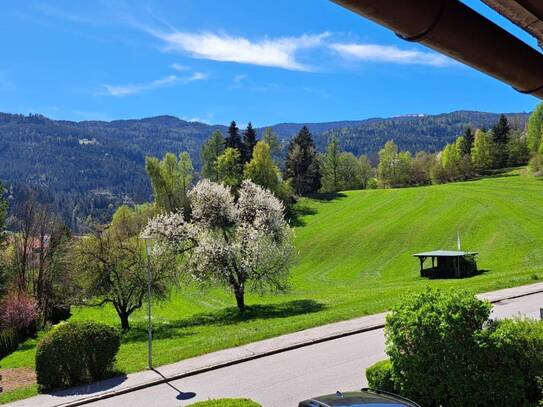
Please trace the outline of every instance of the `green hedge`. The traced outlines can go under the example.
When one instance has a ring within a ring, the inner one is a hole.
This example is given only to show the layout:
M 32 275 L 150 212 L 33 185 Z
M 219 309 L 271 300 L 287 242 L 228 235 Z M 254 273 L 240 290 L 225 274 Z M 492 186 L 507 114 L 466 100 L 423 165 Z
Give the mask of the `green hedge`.
M 120 336 L 118 330 L 108 325 L 94 322 L 68 322 L 60 324 L 43 337 L 37 346 L 36 355 L 36 365 L 37 381 L 40 386 L 40 390 L 44 390 L 93 382 L 108 377 L 112 372 L 116 354 L 120 346 Z
M 251 400 L 247 399 L 218 399 L 214 400 L 211 400 L 198 402 L 193 404 L 190 404 L 189 407 L 261 407 L 261 405 Z
M 397 305 L 387 317 L 385 329 L 389 361 L 372 366 L 367 374 L 371 386 L 396 386 L 396 392 L 426 406 L 436 406 L 461 407 L 475 405 L 482 407 L 513 406 L 535 406 L 542 395 L 537 377 L 543 377 L 543 321 L 516 319 L 496 321 L 490 320 L 490 304 L 462 291 L 445 292 L 429 289 L 422 293 L 410 296 Z
M 370 388 L 396 393 L 398 390 L 393 377 L 392 365 L 389 359 L 387 359 L 378 362 L 366 369 L 366 377 Z

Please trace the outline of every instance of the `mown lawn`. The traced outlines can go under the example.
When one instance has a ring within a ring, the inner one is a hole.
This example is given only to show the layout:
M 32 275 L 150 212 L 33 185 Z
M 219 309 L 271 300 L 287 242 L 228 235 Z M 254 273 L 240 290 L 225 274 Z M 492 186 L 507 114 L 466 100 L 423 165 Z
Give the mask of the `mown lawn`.
M 291 289 L 287 294 L 262 296 L 249 295 L 247 302 L 250 306 L 245 315 L 240 316 L 234 307 L 233 297 L 220 289 L 203 291 L 195 287 L 183 287 L 175 291 L 168 302 L 154 306 L 155 339 L 154 344 L 154 360 L 157 365 L 169 363 L 193 356 L 331 322 L 383 311 L 396 302 L 402 294 L 419 290 L 428 285 L 445 288 L 459 287 L 478 292 L 531 283 L 543 276 L 543 182 L 514 171 L 503 176 L 462 183 L 390 190 L 351 191 L 318 199 L 304 199 L 297 204 L 300 215 L 296 227 L 296 246 L 299 251 L 298 263 L 292 271 Z M 456 280 L 429 280 L 418 277 L 418 261 L 410 254 L 427 250 L 456 248 L 456 231 L 461 235 L 463 249 L 480 252 L 478 264 L 486 272 L 471 278 Z M 128 373 L 145 369 L 147 358 L 145 311 L 141 310 L 132 317 L 133 330 L 124 336 L 117 364 L 117 368 Z M 0 361 L 0 367 L 34 366 L 34 341 L 29 341 L 18 351 Z M 112 307 L 76 309 L 72 319 L 90 319 L 119 324 Z

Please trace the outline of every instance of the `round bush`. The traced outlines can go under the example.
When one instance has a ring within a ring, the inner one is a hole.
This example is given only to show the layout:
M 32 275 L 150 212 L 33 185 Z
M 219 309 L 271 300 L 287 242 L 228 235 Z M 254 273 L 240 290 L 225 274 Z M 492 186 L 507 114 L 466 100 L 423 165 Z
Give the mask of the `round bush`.
M 43 337 L 37 346 L 36 355 L 36 365 L 37 381 L 42 390 L 93 382 L 107 377 L 112 371 L 116 354 L 120 346 L 120 335 L 116 329 L 107 325 L 94 322 L 68 322 L 60 324 Z
M 378 362 L 366 369 L 366 377 L 368 382 L 368 386 L 371 388 L 390 392 L 397 393 L 397 389 L 393 378 L 392 365 L 389 359 L 387 359 Z

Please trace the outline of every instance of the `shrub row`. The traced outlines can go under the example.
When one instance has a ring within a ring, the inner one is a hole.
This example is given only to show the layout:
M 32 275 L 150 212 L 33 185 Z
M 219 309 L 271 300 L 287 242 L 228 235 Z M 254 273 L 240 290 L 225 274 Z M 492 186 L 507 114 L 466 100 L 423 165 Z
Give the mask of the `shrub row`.
M 42 390 L 88 383 L 108 377 L 112 373 L 116 355 L 120 346 L 120 336 L 118 331 L 110 326 L 94 322 L 66 322 L 60 324 L 51 330 L 38 344 L 36 354 L 36 367 L 37 381 Z
M 395 392 L 412 399 L 425 406 L 442 406 L 458 407 L 470 405 L 485 406 L 534 406 L 541 397 L 539 378 L 543 376 L 543 322 L 523 319 L 495 321 L 489 320 L 490 304 L 467 293 L 458 291 L 446 293 L 435 290 L 428 290 L 423 293 L 409 297 L 391 311 L 388 317 L 385 329 L 387 341 L 387 353 L 391 360 L 381 361 L 366 370 L 369 387 Z

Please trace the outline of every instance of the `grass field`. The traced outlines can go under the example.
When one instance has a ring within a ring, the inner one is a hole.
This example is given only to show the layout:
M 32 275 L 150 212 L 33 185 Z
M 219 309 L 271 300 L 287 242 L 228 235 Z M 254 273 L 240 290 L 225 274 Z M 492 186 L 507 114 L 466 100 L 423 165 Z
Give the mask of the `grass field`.
M 193 356 L 326 323 L 383 311 L 399 300 L 402 294 L 419 290 L 428 285 L 446 288 L 459 287 L 478 292 L 531 283 L 543 277 L 543 181 L 513 172 L 501 176 L 468 182 L 434 186 L 388 190 L 351 191 L 318 199 L 302 199 L 297 206 L 300 213 L 296 228 L 296 246 L 299 252 L 298 264 L 292 269 L 291 289 L 286 295 L 248 296 L 249 309 L 245 315 L 240 316 L 234 307 L 233 297 L 221 290 L 202 291 L 194 287 L 187 287 L 176 290 L 169 301 L 154 307 L 155 340 L 154 345 L 154 358 L 157 365 L 169 363 Z M 419 277 L 417 260 L 410 255 L 416 252 L 437 249 L 456 249 L 456 231 L 461 235 L 463 249 L 481 252 L 477 264 L 486 272 L 470 278 L 455 280 L 429 280 Z M 145 311 L 139 310 L 132 319 L 133 330 L 124 336 L 117 364 L 118 369 L 129 373 L 146 368 L 146 345 Z M 35 339 L 22 345 L 21 349 L 0 361 L 0 367 L 33 366 Z M 92 319 L 118 325 L 118 320 L 112 308 L 76 309 L 72 319 Z

